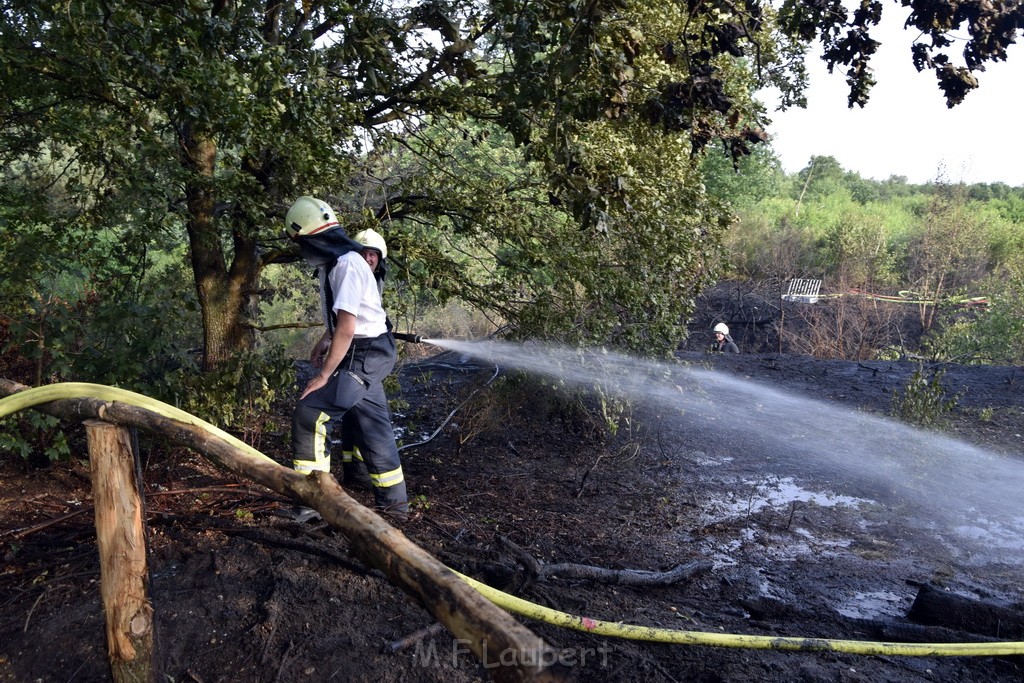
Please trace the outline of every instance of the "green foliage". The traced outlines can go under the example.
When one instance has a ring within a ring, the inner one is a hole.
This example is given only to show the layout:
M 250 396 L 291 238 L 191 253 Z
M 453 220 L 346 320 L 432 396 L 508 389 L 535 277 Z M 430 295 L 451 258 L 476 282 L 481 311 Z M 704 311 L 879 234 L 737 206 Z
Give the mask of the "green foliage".
M 187 412 L 221 427 L 240 431 L 249 439 L 257 439 L 274 413 L 275 403 L 280 397 L 290 398 L 295 386 L 295 372 L 289 360 L 285 358 L 279 348 L 270 348 L 265 352 L 239 353 L 212 372 L 200 372 L 196 366 L 184 366 L 165 375 L 157 384 L 157 397 Z
M 791 189 L 793 199 L 810 202 L 840 193 L 849 191 L 844 182 L 846 174 L 837 160 L 830 156 L 812 156 L 807 167 L 799 172 Z
M 260 284 L 262 295 L 259 307 L 259 317 L 262 329 L 260 338 L 264 344 L 282 347 L 288 357 L 305 358 L 323 331 L 322 314 L 319 309 L 316 280 L 307 268 L 296 267 L 291 264 L 269 265 L 262 271 Z
M 31 410 L 26 410 L 15 415 L 0 419 L 0 454 L 12 455 L 27 461 L 35 455 L 40 462 L 51 462 L 68 459 L 72 456 L 70 446 L 65 434 L 60 428 L 60 421 L 55 417 Z
M 979 363 L 1013 365 L 1024 365 L 1024 299 L 1024 266 L 1005 267 L 978 284 L 979 290 L 987 296 L 989 304 L 988 308 L 972 310 L 950 308 L 945 311 L 940 324 L 923 341 L 924 350 L 934 359 L 971 364 Z
M 919 222 L 903 203 L 874 201 L 863 204 L 854 201 L 847 189 L 838 186 L 835 192 L 801 204 L 779 197 L 767 199 L 740 212 L 740 218 L 727 237 L 729 260 L 736 271 L 753 278 L 784 279 L 813 276 L 833 281 L 841 279 L 851 286 L 895 286 L 899 281 L 899 270 L 903 264 L 908 236 Z
M 906 19 L 906 26 L 915 36 L 911 51 L 915 68 L 933 70 L 949 107 L 959 104 L 969 92 L 979 86 L 974 71 L 985 71 L 985 62 L 1006 60 L 1006 49 L 1017 39 L 1017 28 L 1024 19 L 1024 10 L 1018 4 L 1007 7 L 982 0 L 956 1 L 934 0 L 915 4 L 913 13 Z M 850 106 L 864 106 L 875 83 L 874 72 L 869 63 L 879 44 L 871 35 L 881 20 L 883 5 L 879 2 L 863 3 L 850 13 L 841 2 L 808 2 L 800 0 L 784 0 L 779 7 L 779 20 L 787 33 L 809 39 L 819 36 L 823 45 L 823 58 L 831 71 L 838 66 L 848 67 L 845 73 L 850 90 L 848 100 Z M 954 41 L 949 34 L 959 28 L 964 21 L 968 24 L 970 37 L 964 42 Z M 958 53 L 964 57 L 965 66 L 955 66 L 948 53 L 954 44 Z
M 726 236 L 725 243 L 732 276 L 751 278 L 764 296 L 774 298 L 794 278 L 821 278 L 824 298 L 813 307 L 786 309 L 786 326 L 778 331 L 787 349 L 824 357 L 897 357 L 915 352 L 940 361 L 1017 363 L 1021 356 L 1020 321 L 1024 316 L 1020 275 L 1024 270 L 1024 224 L 1015 222 L 1007 207 L 1024 194 L 1024 188 L 991 188 L 938 182 L 910 186 L 899 176 L 876 182 L 846 172 L 830 158 L 813 157 L 813 163 L 792 178 L 805 179 L 816 167 L 820 183 L 829 180 L 829 189 L 810 183 L 802 201 L 778 195 L 739 209 L 739 219 Z M 992 304 L 986 309 L 963 305 L 973 297 L 987 297 Z M 799 197 L 803 183 L 793 183 L 790 196 Z M 855 200 L 856 184 L 871 186 Z M 866 298 L 865 293 L 887 295 L 889 300 Z M 970 198 L 991 195 L 987 202 Z
M 633 401 L 627 398 L 607 392 L 603 387 L 597 386 L 594 391 L 599 407 L 599 414 L 603 422 L 604 432 L 610 438 L 616 437 L 622 427 L 629 427 L 632 422 L 632 414 L 635 407 Z
M 727 155 L 711 150 L 700 163 L 708 193 L 712 196 L 738 209 L 747 208 L 762 200 L 779 195 L 782 191 L 785 180 L 781 165 L 773 150 L 768 145 L 759 145 L 753 149 L 751 155 L 743 157 L 734 167 L 733 160 Z
M 954 408 L 959 400 L 958 396 L 947 398 L 946 391 L 941 383 L 944 373 L 941 369 L 933 372 L 930 379 L 926 375 L 923 367 L 919 365 L 904 388 L 902 396 L 898 391 L 893 394 L 892 407 L 894 416 L 906 422 L 923 427 L 932 427 L 940 424 L 944 416 Z
M 142 392 L 154 381 L 154 373 L 169 363 L 181 362 L 181 337 L 183 308 L 169 308 L 153 303 L 138 303 L 106 298 L 98 287 L 79 292 L 76 299 L 65 299 L 52 292 L 39 292 L 36 300 L 28 302 L 22 315 L 12 321 L 9 330 L 10 336 L 4 351 L 13 352 L 32 363 L 35 369 L 34 384 L 64 381 L 81 381 L 123 386 Z
M 387 396 L 396 397 L 400 395 L 401 389 L 397 375 L 393 373 L 385 378 L 383 382 L 384 389 Z M 388 401 L 389 409 L 394 413 L 400 413 L 406 411 L 409 407 L 409 403 L 403 399 L 397 398 L 390 398 Z
M 588 387 L 577 386 L 560 381 L 556 382 L 534 379 L 535 387 L 523 396 L 531 396 L 533 401 L 540 397 L 539 409 L 550 418 L 557 419 L 566 431 L 591 440 L 600 445 L 608 445 L 614 442 L 631 439 L 633 435 L 633 415 L 635 408 L 635 401 L 599 384 Z
M 821 245 L 826 272 L 835 273 L 836 277 L 847 285 L 857 287 L 894 285 L 898 280 L 896 269 L 898 255 L 890 235 L 883 223 L 861 211 L 835 224 L 830 228 Z
M 426 307 L 420 317 L 411 323 L 411 328 L 423 336 L 436 339 L 470 340 L 486 338 L 495 332 L 495 324 L 478 311 L 455 301 L 450 301 L 443 306 L 434 306 Z

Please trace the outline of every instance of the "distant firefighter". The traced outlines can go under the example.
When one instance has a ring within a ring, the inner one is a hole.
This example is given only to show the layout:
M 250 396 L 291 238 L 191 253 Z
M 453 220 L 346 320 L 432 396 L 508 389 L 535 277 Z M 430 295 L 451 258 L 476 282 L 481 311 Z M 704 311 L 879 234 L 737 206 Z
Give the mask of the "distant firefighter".
M 713 330 L 716 340 L 716 344 L 713 348 L 714 351 L 720 353 L 739 353 L 739 349 L 729 334 L 729 327 L 724 323 L 719 323 L 714 326 Z

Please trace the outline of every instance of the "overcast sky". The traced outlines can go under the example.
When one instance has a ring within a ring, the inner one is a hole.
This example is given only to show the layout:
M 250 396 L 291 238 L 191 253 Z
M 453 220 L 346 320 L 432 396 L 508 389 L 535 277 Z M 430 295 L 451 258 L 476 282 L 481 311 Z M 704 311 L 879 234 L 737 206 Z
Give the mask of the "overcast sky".
M 952 109 L 947 108 L 932 71 L 917 73 L 912 64 L 909 47 L 915 35 L 901 29 L 907 10 L 887 3 L 883 11 L 884 20 L 875 38 L 883 43 L 871 61 L 877 83 L 865 108 L 848 109 L 845 76 L 838 69 L 829 75 L 818 53 L 809 56 L 810 87 L 807 93 L 808 108 L 770 113 L 774 123 L 769 127 L 773 145 L 787 173 L 806 168 L 811 155 L 834 156 L 844 169 L 860 173 L 863 177 L 883 180 L 892 175 L 906 176 L 910 183 L 924 183 L 942 176 L 947 182 L 1003 182 L 1013 186 L 1024 186 L 1024 126 L 1021 122 L 1024 106 L 1024 47 L 1018 43 L 1010 48 L 1008 61 L 989 65 L 986 71 L 977 75 L 981 87 L 968 94 L 964 102 Z M 772 112 L 777 101 L 770 91 L 761 97 Z

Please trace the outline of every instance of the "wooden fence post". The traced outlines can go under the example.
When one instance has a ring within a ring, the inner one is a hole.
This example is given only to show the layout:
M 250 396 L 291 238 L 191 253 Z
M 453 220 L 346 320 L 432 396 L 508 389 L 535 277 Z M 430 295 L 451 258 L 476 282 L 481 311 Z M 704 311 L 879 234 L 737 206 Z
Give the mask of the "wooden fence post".
M 98 420 L 84 421 L 87 434 L 101 573 L 100 591 L 105 614 L 108 654 L 113 680 L 118 683 L 148 683 L 154 680 L 152 663 L 153 649 L 153 609 L 147 598 L 147 583 L 148 571 L 141 502 L 135 475 L 132 440 L 128 428 Z

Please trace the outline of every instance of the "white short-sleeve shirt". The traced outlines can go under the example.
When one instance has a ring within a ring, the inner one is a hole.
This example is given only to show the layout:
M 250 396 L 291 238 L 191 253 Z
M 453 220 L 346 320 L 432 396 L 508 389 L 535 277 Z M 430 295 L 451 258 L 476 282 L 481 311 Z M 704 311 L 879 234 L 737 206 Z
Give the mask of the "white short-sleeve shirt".
M 354 251 L 341 255 L 329 275 L 330 284 L 334 295 L 333 311 L 345 311 L 356 316 L 355 337 L 376 337 L 386 332 L 386 314 L 383 309 L 380 295 L 374 275 L 366 261 L 359 252 Z

